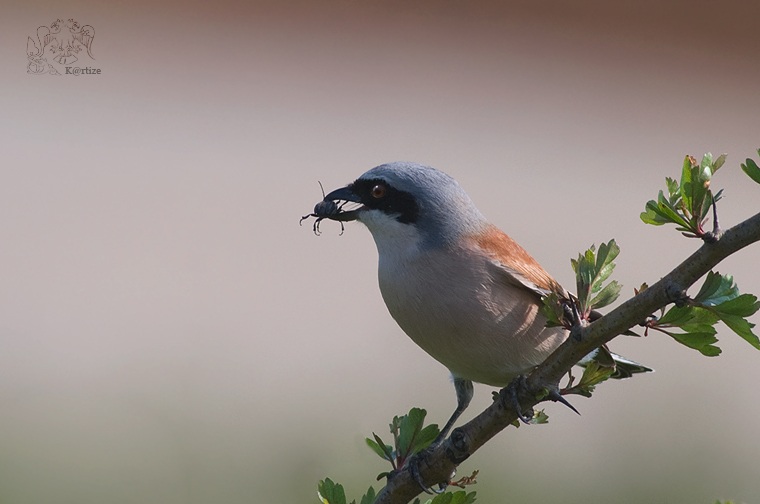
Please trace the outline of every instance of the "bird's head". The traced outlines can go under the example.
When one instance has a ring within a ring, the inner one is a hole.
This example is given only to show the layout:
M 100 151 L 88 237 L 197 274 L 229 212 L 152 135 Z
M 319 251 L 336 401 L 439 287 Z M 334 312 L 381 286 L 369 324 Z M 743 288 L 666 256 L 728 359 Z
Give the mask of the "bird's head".
M 415 240 L 417 245 L 441 246 L 451 242 L 462 236 L 476 232 L 486 225 L 485 219 L 459 184 L 450 176 L 431 167 L 409 162 L 396 162 L 378 166 L 364 173 L 353 182 L 326 195 L 323 201 L 337 203 L 329 206 L 337 210 L 321 217 L 342 221 L 357 220 L 365 224 L 372 234 L 379 248 L 394 246 L 393 242 L 399 242 L 398 246 L 409 246 L 408 240 Z M 343 202 L 351 202 L 359 205 L 344 205 Z

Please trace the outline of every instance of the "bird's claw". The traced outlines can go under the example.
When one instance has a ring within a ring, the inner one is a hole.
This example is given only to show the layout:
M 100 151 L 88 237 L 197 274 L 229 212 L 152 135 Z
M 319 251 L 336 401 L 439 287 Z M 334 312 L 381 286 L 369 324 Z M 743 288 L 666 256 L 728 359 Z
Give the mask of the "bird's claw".
M 516 378 L 506 387 L 500 390 L 499 395 L 501 401 L 504 406 L 513 408 L 519 418 L 523 423 L 530 424 L 533 417 L 533 409 L 530 410 L 527 415 L 523 413 L 518 397 L 520 392 L 527 390 L 526 378 L 522 374 Z
M 438 485 L 438 490 L 432 487 L 428 487 L 424 482 L 421 475 L 419 465 L 421 459 L 430 452 L 430 446 L 428 448 L 409 457 L 406 463 L 408 467 L 410 475 L 423 491 L 428 494 L 440 494 L 444 492 L 448 485 L 447 483 L 442 483 Z

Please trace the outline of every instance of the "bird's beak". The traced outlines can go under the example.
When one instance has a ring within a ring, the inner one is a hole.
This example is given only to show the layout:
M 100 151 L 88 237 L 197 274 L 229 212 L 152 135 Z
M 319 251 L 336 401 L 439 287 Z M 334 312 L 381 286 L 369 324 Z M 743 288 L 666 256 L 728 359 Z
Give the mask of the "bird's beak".
M 361 203 L 361 199 L 352 189 L 350 185 L 331 192 L 324 197 L 323 202 L 329 202 L 333 204 L 329 207 L 335 208 L 335 211 L 330 211 L 319 215 L 332 220 L 341 221 L 349 221 L 356 220 L 363 207 L 355 208 L 351 210 L 344 210 L 343 207 L 346 202 Z
M 335 190 L 327 194 L 324 198 L 325 201 L 341 201 L 360 202 L 359 197 L 355 194 L 350 185 L 342 188 Z

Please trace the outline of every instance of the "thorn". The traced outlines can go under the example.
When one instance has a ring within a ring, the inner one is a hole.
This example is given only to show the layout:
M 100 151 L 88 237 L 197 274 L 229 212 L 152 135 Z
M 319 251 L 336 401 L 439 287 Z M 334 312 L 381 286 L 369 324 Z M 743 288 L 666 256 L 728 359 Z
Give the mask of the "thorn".
M 720 229 L 717 210 L 717 202 L 714 195 L 712 195 L 713 219 L 714 217 L 713 228 L 713 233 L 717 235 L 720 231 Z
M 721 234 L 721 230 L 719 224 L 716 201 L 714 195 L 712 195 L 713 224 L 713 230 L 710 232 L 704 234 L 703 239 L 706 243 L 713 243 L 717 242 Z
M 571 304 L 573 312 L 573 324 L 570 333 L 573 338 L 577 341 L 581 341 L 582 337 L 582 332 L 583 326 L 580 314 L 578 308 L 577 304 L 574 300 Z
M 556 390 L 552 389 L 549 393 L 549 397 L 552 401 L 559 402 L 563 404 L 569 408 L 577 414 L 580 415 L 580 412 L 570 403 Z
M 580 313 L 577 304 L 577 299 L 572 297 L 569 299 L 565 299 L 562 303 L 564 314 L 570 320 L 570 324 L 565 326 L 570 332 L 571 337 L 576 341 L 580 341 L 582 337 L 582 332 L 583 326 Z

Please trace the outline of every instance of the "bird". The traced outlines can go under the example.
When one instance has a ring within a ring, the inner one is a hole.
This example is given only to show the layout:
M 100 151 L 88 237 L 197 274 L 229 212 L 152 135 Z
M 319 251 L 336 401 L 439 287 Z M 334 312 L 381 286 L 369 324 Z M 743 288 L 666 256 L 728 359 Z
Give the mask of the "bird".
M 451 372 L 458 405 L 433 444 L 442 440 L 469 404 L 474 394 L 473 382 L 502 388 L 540 364 L 570 336 L 566 327 L 549 326 L 541 309 L 542 297 L 554 292 L 564 300 L 572 297 L 524 248 L 485 217 L 453 177 L 433 167 L 411 162 L 393 162 L 372 168 L 347 185 L 325 195 L 309 216 L 317 217 L 314 230 L 323 218 L 344 222 L 357 221 L 365 225 L 373 237 L 378 253 L 378 278 L 381 295 L 391 316 L 405 333 L 421 348 Z M 652 369 L 615 354 L 603 352 L 614 360 L 615 378 L 626 378 Z

